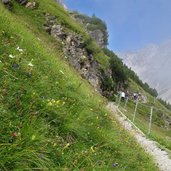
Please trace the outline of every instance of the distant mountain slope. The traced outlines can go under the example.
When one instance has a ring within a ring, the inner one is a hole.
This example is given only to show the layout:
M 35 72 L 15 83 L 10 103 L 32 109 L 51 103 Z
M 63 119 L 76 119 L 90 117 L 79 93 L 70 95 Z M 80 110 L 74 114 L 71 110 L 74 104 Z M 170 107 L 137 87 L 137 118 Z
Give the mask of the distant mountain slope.
M 133 69 L 143 81 L 148 83 L 151 86 L 157 89 L 159 93 L 159 96 L 168 101 L 171 102 L 171 79 L 170 75 L 171 71 L 171 40 L 167 41 L 162 44 L 157 46 L 158 45 L 150 45 L 143 49 L 135 52 L 122 53 L 118 54 L 123 60 L 123 62 Z

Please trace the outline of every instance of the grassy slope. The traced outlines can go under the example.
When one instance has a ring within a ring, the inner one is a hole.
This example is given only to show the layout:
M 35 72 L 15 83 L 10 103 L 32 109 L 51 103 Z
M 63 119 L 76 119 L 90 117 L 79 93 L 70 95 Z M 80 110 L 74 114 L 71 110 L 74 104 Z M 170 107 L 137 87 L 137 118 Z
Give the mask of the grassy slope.
M 0 68 L 0 126 L 0 156 L 1 160 L 0 165 L 0 170 L 32 170 L 36 169 L 45 170 L 77 170 L 81 169 L 88 170 L 113 170 L 112 163 L 116 162 L 119 164 L 115 170 L 143 170 L 157 170 L 149 157 L 135 142 L 106 111 L 104 99 L 99 95 L 93 91 L 91 86 L 84 80 L 71 68 L 62 59 L 62 54 L 60 44 L 56 42 L 45 33 L 42 30 L 43 17 L 42 12 L 46 10 L 57 15 L 66 24 L 68 24 L 70 29 L 77 30 L 78 26 L 72 22 L 66 13 L 58 6 L 50 0 L 41 0 L 39 10 L 33 11 L 28 10 L 15 5 L 14 10 L 15 15 L 10 13 L 0 4 Z M 22 53 L 16 50 L 17 46 L 25 50 Z M 15 55 L 15 58 L 9 58 L 10 54 Z M 27 65 L 32 61 L 33 67 Z
M 171 150 L 171 136 L 170 129 L 167 129 L 163 127 L 164 122 L 163 121 L 161 118 L 161 117 L 163 113 L 168 116 L 171 117 L 171 111 L 170 111 L 163 106 L 157 99 L 154 105 L 154 97 L 153 97 L 147 93 L 140 87 L 134 82 L 130 80 L 131 90 L 136 92 L 140 92 L 146 96 L 147 98 L 147 103 L 145 104 L 139 104 L 135 121 L 135 124 L 146 134 L 148 133 L 149 121 L 150 114 L 150 110 L 151 106 L 154 106 L 155 108 L 153 111 L 152 130 L 150 135 L 148 136 L 151 138 L 155 140 L 161 144 L 163 146 Z M 127 106 L 127 110 L 125 113 L 131 120 L 133 119 L 133 115 L 135 107 L 135 103 L 131 102 L 129 102 Z M 124 107 L 124 103 L 120 106 Z

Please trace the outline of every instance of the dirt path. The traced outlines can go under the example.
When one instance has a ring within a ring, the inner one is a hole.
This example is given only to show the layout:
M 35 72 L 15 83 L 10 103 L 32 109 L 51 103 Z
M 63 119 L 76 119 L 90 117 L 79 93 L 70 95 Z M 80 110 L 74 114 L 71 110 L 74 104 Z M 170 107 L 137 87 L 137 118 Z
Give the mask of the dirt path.
M 116 117 L 123 127 L 127 130 L 135 137 L 137 141 L 145 150 L 147 152 L 153 157 L 156 164 L 159 168 L 162 171 L 171 171 L 171 158 L 170 160 L 168 154 L 166 151 L 162 150 L 158 147 L 156 142 L 148 139 L 141 130 L 134 125 L 114 104 L 115 103 L 110 102 L 107 106 L 107 107 Z

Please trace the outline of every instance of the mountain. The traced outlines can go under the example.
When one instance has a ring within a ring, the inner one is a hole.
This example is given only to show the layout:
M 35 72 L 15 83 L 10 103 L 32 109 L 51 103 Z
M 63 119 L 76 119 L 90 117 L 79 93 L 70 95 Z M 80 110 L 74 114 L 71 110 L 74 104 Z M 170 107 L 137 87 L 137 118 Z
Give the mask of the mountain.
M 171 71 L 171 40 L 170 40 L 158 45 L 153 45 L 153 44 L 148 46 L 143 49 L 133 52 L 118 53 L 118 56 L 123 59 L 123 62 L 134 70 L 143 81 L 148 83 L 153 88 L 157 89 L 159 96 L 160 97 L 169 102 L 171 102 L 171 79 L 170 75 Z

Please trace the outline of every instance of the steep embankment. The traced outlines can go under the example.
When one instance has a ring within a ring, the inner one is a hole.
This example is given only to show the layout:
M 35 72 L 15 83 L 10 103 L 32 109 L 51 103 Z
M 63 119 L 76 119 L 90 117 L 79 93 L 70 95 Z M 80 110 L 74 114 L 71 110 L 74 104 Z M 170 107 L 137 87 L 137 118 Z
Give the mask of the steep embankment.
M 46 22 L 46 18 L 45 14 L 49 13 L 56 17 L 60 24 L 69 32 L 74 33 L 80 36 L 84 36 L 82 29 L 70 18 L 68 13 L 51 0 L 36 0 L 39 4 L 38 8 L 34 10 L 25 7 L 13 1 L 12 11 L 10 12 L 0 3 L 0 97 L 0 137 L 0 170 L 98 170 L 136 170 L 157 170 L 149 156 L 144 151 L 135 141 L 115 120 L 105 109 L 104 104 L 104 99 L 96 92 L 93 89 L 86 80 L 82 79 L 80 75 L 64 60 L 65 56 L 63 53 L 63 44 L 50 36 L 45 31 L 43 26 Z

